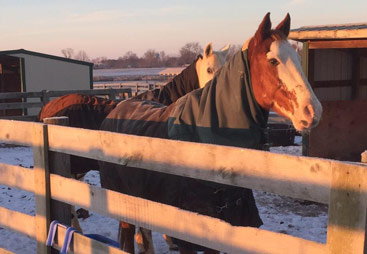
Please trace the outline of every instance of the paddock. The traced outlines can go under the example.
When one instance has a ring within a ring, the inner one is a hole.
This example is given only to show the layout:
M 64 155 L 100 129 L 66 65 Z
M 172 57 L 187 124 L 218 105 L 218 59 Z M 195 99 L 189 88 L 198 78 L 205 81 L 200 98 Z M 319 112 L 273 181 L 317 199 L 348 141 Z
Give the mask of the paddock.
M 247 149 L 134 136 L 129 135 L 28 122 L 0 120 L 0 141 L 18 145 L 32 146 L 34 153 L 34 170 L 0 163 L 0 184 L 30 191 L 36 193 L 36 216 L 31 216 L 0 207 L 0 226 L 27 235 L 37 240 L 37 253 L 46 253 L 50 250 L 45 245 L 53 209 L 54 200 L 76 205 L 92 211 L 192 242 L 228 253 L 366 253 L 365 239 L 367 196 L 367 168 L 365 164 L 298 156 L 285 155 Z M 62 170 L 67 171 L 67 155 L 74 155 L 163 172 L 265 191 L 295 198 L 329 204 L 327 243 L 323 244 L 284 234 L 271 232 L 266 230 L 244 227 L 233 227 L 223 221 L 161 204 L 121 194 L 61 176 L 55 173 L 55 165 L 63 164 Z M 123 253 L 123 252 L 75 232 L 72 246 L 74 253 Z M 59 225 L 58 236 L 52 248 L 60 249 L 65 229 Z M 151 214 L 161 214 L 158 217 Z
M 22 92 L 0 93 L 0 119 L 20 120 L 25 121 L 36 121 L 37 115 L 42 107 L 46 104 L 51 100 L 57 97 L 69 94 L 76 93 L 87 95 L 92 95 L 106 97 L 113 100 L 122 100 L 127 98 L 132 97 L 132 92 L 130 88 L 122 88 L 118 89 L 109 89 L 87 90 L 64 90 L 60 91 L 50 90 L 45 90 L 34 92 Z M 33 109 L 33 113 L 29 113 L 27 109 Z M 10 111 L 8 110 L 16 110 L 16 113 Z M 29 99 L 34 100 L 30 103 Z M 11 100 L 12 102 L 6 101 Z

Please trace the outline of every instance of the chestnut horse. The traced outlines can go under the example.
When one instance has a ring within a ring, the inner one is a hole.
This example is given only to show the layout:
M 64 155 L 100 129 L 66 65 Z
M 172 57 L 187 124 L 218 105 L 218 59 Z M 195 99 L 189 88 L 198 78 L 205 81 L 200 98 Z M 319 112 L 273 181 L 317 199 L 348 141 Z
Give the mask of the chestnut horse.
M 273 110 L 289 119 L 298 131 L 308 130 L 316 126 L 321 118 L 322 108 L 302 70 L 299 57 L 287 40 L 290 27 L 290 18 L 288 14 L 275 29 L 271 29 L 270 12 L 264 17 L 255 34 L 231 60 L 215 75 L 214 79 L 203 88 L 192 91 L 169 106 L 147 101 L 129 100 L 121 102 L 106 118 L 101 125 L 101 130 L 170 139 L 261 149 L 264 141 L 263 136 L 267 121 L 269 110 Z M 252 192 L 248 189 L 188 178 L 105 162 L 100 162 L 100 170 L 102 187 L 173 206 L 221 219 L 233 225 L 258 227 L 262 224 Z M 205 253 L 219 253 L 216 251 L 175 239 L 181 253 L 193 253 L 204 250 Z M 134 254 L 134 226 L 130 224 L 130 228 L 126 228 L 126 241 L 125 250 Z

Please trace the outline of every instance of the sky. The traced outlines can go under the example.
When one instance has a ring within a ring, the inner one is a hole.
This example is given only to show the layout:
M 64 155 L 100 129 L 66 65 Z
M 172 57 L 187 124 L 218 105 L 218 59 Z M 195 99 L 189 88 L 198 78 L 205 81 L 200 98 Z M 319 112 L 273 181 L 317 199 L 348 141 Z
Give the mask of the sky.
M 90 58 L 104 57 L 115 59 L 123 55 L 128 51 L 132 51 L 141 56 L 149 49 L 160 51 L 164 50 L 168 54 L 177 55 L 181 47 L 189 42 L 199 42 L 203 49 L 208 42 L 212 42 L 215 50 L 219 49 L 228 43 L 235 44 L 241 44 L 253 35 L 265 14 L 270 11 L 273 26 L 277 25 L 285 16 L 288 11 L 291 16 L 291 29 L 311 25 L 358 23 L 367 23 L 367 0 L 351 0 L 347 1 L 331 0 L 254 0 L 250 1 L 244 0 L 210 1 L 190 0 L 183 1 L 171 0 L 152 0 L 148 1 L 134 0 L 127 1 L 99 0 L 54 0 L 50 1 L 42 0 L 0 0 L 0 50 L 24 49 L 53 55 L 62 56 L 61 49 L 71 48 L 75 51 L 84 50 Z

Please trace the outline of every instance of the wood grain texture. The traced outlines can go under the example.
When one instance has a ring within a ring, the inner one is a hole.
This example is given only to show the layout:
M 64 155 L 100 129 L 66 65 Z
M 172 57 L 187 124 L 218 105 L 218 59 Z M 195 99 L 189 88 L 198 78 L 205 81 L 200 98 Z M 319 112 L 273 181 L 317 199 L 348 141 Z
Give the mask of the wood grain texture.
M 349 254 L 363 253 L 364 248 L 366 220 L 367 198 L 366 189 L 367 191 L 367 178 L 366 169 L 355 169 L 345 166 L 337 168 L 333 168 L 332 185 L 330 200 L 328 219 L 327 242 L 330 253 L 340 253 Z
M 48 149 L 47 126 L 48 125 L 38 124 L 33 126 L 32 130 L 33 130 L 32 136 L 34 145 L 33 148 L 34 166 L 33 170 L 34 174 L 34 190 L 36 207 L 35 226 L 35 230 L 36 234 L 35 238 L 37 242 L 37 254 L 43 254 L 50 253 L 50 248 L 45 245 L 48 233 L 48 227 L 50 223 L 50 185 L 49 172 L 48 163 L 49 165 L 48 156 Z
M 116 219 L 125 221 L 139 226 L 202 245 L 228 253 L 325 253 L 326 249 L 326 245 L 303 239 L 287 235 L 249 227 L 235 227 L 218 219 L 183 210 L 170 206 L 126 195 L 96 187 L 74 180 L 51 174 L 51 188 L 52 198 L 80 206 L 100 214 L 109 216 Z
M 1 227 L 3 227 L 21 234 L 28 236 L 32 238 L 36 238 L 37 231 L 36 233 L 35 217 L 33 216 L 22 213 L 5 208 L 0 206 L 0 223 Z
M 6 185 L 10 187 L 16 188 L 27 191 L 32 192 L 34 192 L 34 171 L 30 169 L 24 168 L 23 167 L 6 164 L 0 163 L 0 184 Z
M 136 136 L 116 133 L 55 126 L 49 126 L 49 142 L 51 151 L 64 152 L 79 156 L 108 161 L 109 162 L 148 169 L 160 172 L 174 174 L 232 185 L 261 190 L 292 197 L 310 200 L 327 204 L 329 200 L 331 172 L 332 165 L 342 162 L 281 154 L 276 154 L 268 152 L 224 146 L 211 145 Z M 64 133 L 69 133 L 65 137 Z

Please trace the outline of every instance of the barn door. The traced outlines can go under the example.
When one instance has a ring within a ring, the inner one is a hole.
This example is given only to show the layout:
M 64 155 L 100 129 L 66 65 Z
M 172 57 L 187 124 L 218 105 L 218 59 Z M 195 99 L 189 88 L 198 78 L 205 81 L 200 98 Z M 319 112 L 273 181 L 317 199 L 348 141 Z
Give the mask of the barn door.
M 0 57 L 0 93 L 17 92 L 22 92 L 22 77 L 21 58 L 4 55 Z M 22 109 L 0 109 L 0 116 L 11 116 L 22 115 L 23 113 Z M 22 102 L 22 99 L 0 99 L 1 106 L 2 103 L 17 102 Z

